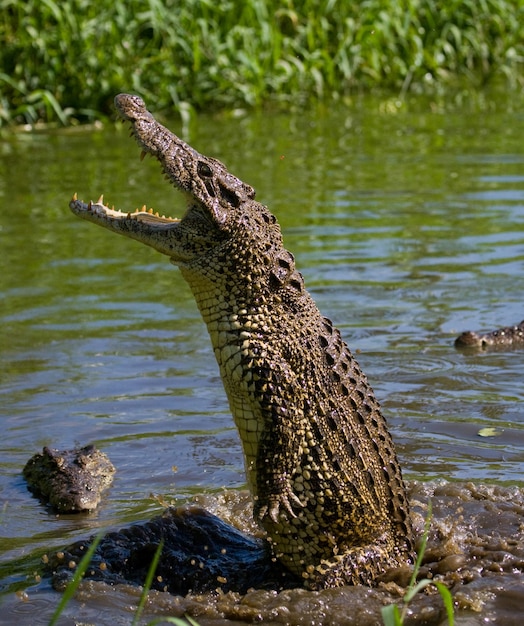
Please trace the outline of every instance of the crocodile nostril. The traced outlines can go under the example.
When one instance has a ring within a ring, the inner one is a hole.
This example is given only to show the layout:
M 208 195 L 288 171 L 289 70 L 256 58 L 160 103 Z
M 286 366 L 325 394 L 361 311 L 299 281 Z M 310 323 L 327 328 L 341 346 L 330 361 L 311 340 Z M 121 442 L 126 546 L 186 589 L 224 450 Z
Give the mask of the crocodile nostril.
M 213 175 L 212 169 L 210 167 L 207 163 L 200 161 L 197 167 L 197 171 L 200 176 L 209 177 Z

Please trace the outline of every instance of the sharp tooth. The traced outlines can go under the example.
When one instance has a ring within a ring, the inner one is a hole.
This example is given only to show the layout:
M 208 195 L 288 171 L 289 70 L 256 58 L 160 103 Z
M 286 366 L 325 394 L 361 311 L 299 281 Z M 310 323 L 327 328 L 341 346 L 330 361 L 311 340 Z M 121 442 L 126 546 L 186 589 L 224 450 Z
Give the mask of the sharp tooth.
M 77 201 L 78 199 L 77 193 L 76 191 L 73 195 L 72 200 L 73 201 Z
M 155 216 L 158 217 L 159 217 L 159 213 L 157 212 L 155 212 Z
M 146 157 L 147 153 L 145 150 L 142 150 L 140 155 L 140 159 L 142 162 L 145 157 Z
M 97 204 L 103 204 L 103 193 L 99 198 L 97 202 Z
M 141 209 L 142 212 L 146 212 L 147 210 L 147 206 L 144 204 Z M 138 208 L 137 211 L 138 213 Z
M 149 214 L 153 214 L 153 209 L 151 208 L 147 211 Z

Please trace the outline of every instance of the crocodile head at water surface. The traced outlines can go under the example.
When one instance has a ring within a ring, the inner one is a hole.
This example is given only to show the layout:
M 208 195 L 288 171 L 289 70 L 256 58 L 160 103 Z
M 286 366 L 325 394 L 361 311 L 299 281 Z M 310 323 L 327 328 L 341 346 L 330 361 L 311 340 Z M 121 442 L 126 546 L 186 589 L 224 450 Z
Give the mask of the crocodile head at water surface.
M 312 588 L 357 584 L 372 584 L 387 570 L 412 563 L 413 536 L 406 492 L 392 439 L 370 384 L 331 321 L 321 315 L 296 268 L 293 255 L 284 248 L 278 222 L 265 206 L 256 201 L 254 189 L 229 173 L 221 162 L 200 154 L 156 121 L 139 97 L 122 94 L 114 98 L 120 117 L 131 123 L 132 133 L 145 154 L 156 156 L 167 178 L 187 197 L 187 209 L 181 218 L 164 217 L 144 209 L 130 213 L 108 208 L 102 201 L 87 204 L 74 197 L 69 206 L 76 215 L 155 248 L 179 267 L 193 293 L 210 336 L 232 413 L 242 441 L 247 478 L 254 503 L 254 515 L 266 532 L 276 558 Z
M 28 484 L 28 488 L 60 513 L 68 513 L 93 510 L 97 507 L 101 499 L 102 492 L 109 487 L 112 482 L 115 469 L 106 454 L 100 451 L 94 445 L 89 445 L 82 448 L 75 448 L 71 450 L 58 450 L 44 447 L 42 452 L 32 456 L 23 469 L 23 474 Z
M 524 348 L 524 320 L 517 325 L 500 328 L 490 332 L 484 333 L 469 331 L 464 332 L 455 339 L 455 347 L 462 349 L 466 349 L 478 351 L 485 350 L 502 350 L 512 348 Z

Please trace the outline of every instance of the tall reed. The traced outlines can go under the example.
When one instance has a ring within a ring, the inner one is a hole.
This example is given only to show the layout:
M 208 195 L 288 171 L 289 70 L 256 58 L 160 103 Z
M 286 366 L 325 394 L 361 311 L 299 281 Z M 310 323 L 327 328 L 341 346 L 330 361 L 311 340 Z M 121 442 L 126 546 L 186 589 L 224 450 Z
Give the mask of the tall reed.
M 0 0 L 0 123 L 68 122 L 90 120 L 109 115 L 114 94 L 124 90 L 137 92 L 158 109 L 173 108 L 179 110 L 251 107 L 270 102 L 303 104 L 314 98 L 334 98 L 377 87 L 402 92 L 436 89 L 459 80 L 478 86 L 500 76 L 513 87 L 522 85 L 524 58 L 524 4 L 519 0 L 366 0 L 351 2 L 339 0 L 134 0 Z

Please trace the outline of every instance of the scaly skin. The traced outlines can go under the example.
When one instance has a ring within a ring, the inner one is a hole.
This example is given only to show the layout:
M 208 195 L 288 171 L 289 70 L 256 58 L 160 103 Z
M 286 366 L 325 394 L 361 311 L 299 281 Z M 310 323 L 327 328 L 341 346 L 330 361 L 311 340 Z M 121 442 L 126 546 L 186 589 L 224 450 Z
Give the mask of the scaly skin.
M 454 343 L 457 348 L 471 348 L 479 350 L 500 350 L 510 348 L 515 348 L 524 347 L 524 320 L 517 325 L 502 328 L 483 334 L 471 331 L 467 331 L 458 336 Z
M 168 179 L 188 197 L 188 209 L 180 221 L 143 211 L 127 213 L 107 208 L 102 202 L 85 204 L 74 197 L 69 206 L 78 216 L 135 239 L 169 256 L 188 282 L 209 331 L 220 373 L 243 446 L 248 483 L 254 499 L 254 514 L 268 534 L 276 557 L 311 588 L 363 583 L 371 584 L 387 569 L 408 564 L 412 559 L 412 530 L 406 493 L 392 440 L 371 387 L 336 328 L 320 312 L 304 286 L 302 275 L 296 270 L 293 255 L 284 248 L 278 223 L 266 207 L 255 201 L 255 191 L 228 172 L 221 162 L 201 155 L 155 120 L 139 97 L 121 94 L 114 100 L 122 119 L 129 121 L 142 150 L 157 157 Z

